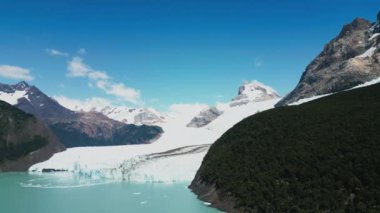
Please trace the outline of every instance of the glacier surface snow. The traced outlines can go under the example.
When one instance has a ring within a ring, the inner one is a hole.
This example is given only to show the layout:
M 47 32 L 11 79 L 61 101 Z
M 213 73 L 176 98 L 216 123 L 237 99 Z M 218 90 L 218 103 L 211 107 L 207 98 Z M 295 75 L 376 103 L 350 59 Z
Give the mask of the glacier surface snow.
M 280 100 L 277 98 L 272 100 L 257 102 L 253 102 L 240 106 L 230 107 L 225 103 L 225 113 L 203 128 L 189 128 L 185 126 L 195 114 L 195 110 L 188 110 L 192 114 L 186 113 L 178 114 L 174 116 L 169 116 L 161 126 L 165 132 L 158 140 L 151 144 L 132 145 L 101 147 L 82 147 L 70 148 L 63 152 L 55 154 L 52 158 L 44 162 L 33 165 L 29 170 L 31 172 L 40 172 L 44 169 L 62 170 L 93 179 L 103 179 L 126 180 L 132 182 L 163 182 L 168 183 L 182 181 L 191 181 L 194 177 L 208 149 L 209 145 L 216 141 L 222 134 L 238 122 L 247 117 L 258 112 L 272 108 Z

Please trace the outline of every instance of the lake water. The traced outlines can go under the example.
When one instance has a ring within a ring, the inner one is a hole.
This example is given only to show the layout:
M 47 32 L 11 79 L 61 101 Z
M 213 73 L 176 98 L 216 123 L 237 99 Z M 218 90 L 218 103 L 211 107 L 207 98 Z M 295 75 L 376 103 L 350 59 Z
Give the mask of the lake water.
M 55 174 L 2 173 L 0 173 L 0 212 L 9 213 L 25 213 L 29 212 L 44 213 L 78 213 L 76 212 L 103 213 L 136 213 L 156 212 L 163 213 L 185 213 L 220 212 L 215 209 L 207 206 L 194 195 L 187 187 L 188 183 L 181 183 L 165 184 L 163 183 L 135 184 L 124 182 L 114 182 L 102 180 L 90 180 L 65 173 Z

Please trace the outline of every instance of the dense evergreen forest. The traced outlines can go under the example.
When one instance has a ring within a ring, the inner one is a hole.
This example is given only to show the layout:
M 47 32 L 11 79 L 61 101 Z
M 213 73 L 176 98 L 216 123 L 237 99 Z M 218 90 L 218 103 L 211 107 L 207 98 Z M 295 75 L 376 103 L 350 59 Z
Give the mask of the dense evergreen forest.
M 380 212 L 380 84 L 343 92 L 297 106 L 280 107 L 256 114 L 243 120 L 228 131 L 211 147 L 202 164 L 191 187 L 195 191 L 200 184 L 210 187 L 210 191 L 215 190 L 221 195 L 232 197 L 234 201 L 234 209 L 239 211 L 256 212 Z

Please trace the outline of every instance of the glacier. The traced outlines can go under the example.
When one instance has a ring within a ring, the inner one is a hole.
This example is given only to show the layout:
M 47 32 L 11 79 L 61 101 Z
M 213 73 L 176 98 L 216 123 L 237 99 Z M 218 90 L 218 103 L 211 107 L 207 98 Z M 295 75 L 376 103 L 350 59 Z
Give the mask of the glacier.
M 240 100 L 247 99 L 244 104 L 232 105 L 234 99 L 230 102 L 215 105 L 224 113 L 208 124 L 200 128 L 195 128 L 187 127 L 188 122 L 202 110 L 210 106 L 200 104 L 188 105 L 184 104 L 183 109 L 180 106 L 172 108 L 180 108 L 165 114 L 163 122 L 156 124 L 163 128 L 164 132 L 155 142 L 148 144 L 114 146 L 98 147 L 82 147 L 70 148 L 63 152 L 55 154 L 47 161 L 36 164 L 29 168 L 29 172 L 34 173 L 41 173 L 49 171 L 54 172 L 62 172 L 71 173 L 89 179 L 98 179 L 135 182 L 141 183 L 152 182 L 169 183 L 187 181 L 191 181 L 194 177 L 201 164 L 203 159 L 212 143 L 214 142 L 231 127 L 243 119 L 256 113 L 272 108 L 281 99 L 277 95 L 263 100 L 252 99 L 252 95 L 248 95 L 239 99 Z M 268 87 L 263 89 L 255 86 L 245 91 L 253 93 L 255 98 L 259 93 L 264 95 L 265 91 L 277 94 L 274 90 Z M 127 118 L 127 112 L 121 111 L 112 116 L 119 115 L 123 116 L 113 118 L 119 120 L 123 120 Z M 260 91 L 254 91 L 257 87 Z M 133 116 L 136 113 L 131 111 Z
M 280 98 L 274 98 L 274 99 L 256 102 L 252 101 L 242 105 L 231 106 L 230 102 L 217 104 L 217 108 L 223 110 L 224 113 L 207 125 L 200 128 L 185 127 L 188 123 L 200 110 L 200 105 L 196 105 L 192 110 L 190 106 L 186 106 L 187 110 L 180 110 L 175 113 L 170 113 L 166 114 L 165 122 L 159 125 L 164 129 L 164 133 L 156 142 L 149 144 L 97 147 L 82 147 L 70 148 L 63 152 L 57 153 L 47 161 L 36 164 L 29 168 L 29 172 L 34 173 L 40 173 L 44 171 L 58 171 L 69 172 L 84 178 L 117 181 L 125 181 L 141 183 L 152 182 L 169 183 L 185 181 L 190 182 L 194 177 L 201 164 L 203 159 L 212 143 L 214 142 L 231 127 L 243 119 L 253 114 L 273 108 Z M 320 96 L 312 97 L 292 103 L 291 105 L 297 105 L 326 96 L 331 94 L 326 94 Z M 364 84 L 356 86 L 353 89 L 374 84 L 380 82 L 380 77 Z

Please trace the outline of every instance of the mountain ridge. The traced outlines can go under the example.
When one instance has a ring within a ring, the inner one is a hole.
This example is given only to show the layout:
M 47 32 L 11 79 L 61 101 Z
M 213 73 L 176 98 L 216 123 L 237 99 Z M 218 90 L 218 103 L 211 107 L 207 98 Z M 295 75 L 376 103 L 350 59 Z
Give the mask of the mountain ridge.
M 0 99 L 9 103 L 15 106 L 23 111 L 34 115 L 41 120 L 53 130 L 60 140 L 66 147 L 87 146 L 116 145 L 143 143 L 149 143 L 161 135 L 162 129 L 157 126 L 139 126 L 127 125 L 123 123 L 107 117 L 102 114 L 94 112 L 75 112 L 62 106 L 55 100 L 51 98 L 34 86 L 29 85 L 25 80 L 13 85 L 0 84 Z
M 373 23 L 361 18 L 356 18 L 350 23 L 345 25 L 337 36 L 328 43 L 325 46 L 321 53 L 307 66 L 294 90 L 293 90 L 279 102 L 275 106 L 284 106 L 302 99 L 325 94 L 333 93 L 348 89 L 376 78 L 380 76 L 380 36 L 380 26 L 379 28 L 380 18 L 379 13 L 377 16 L 377 21 Z

